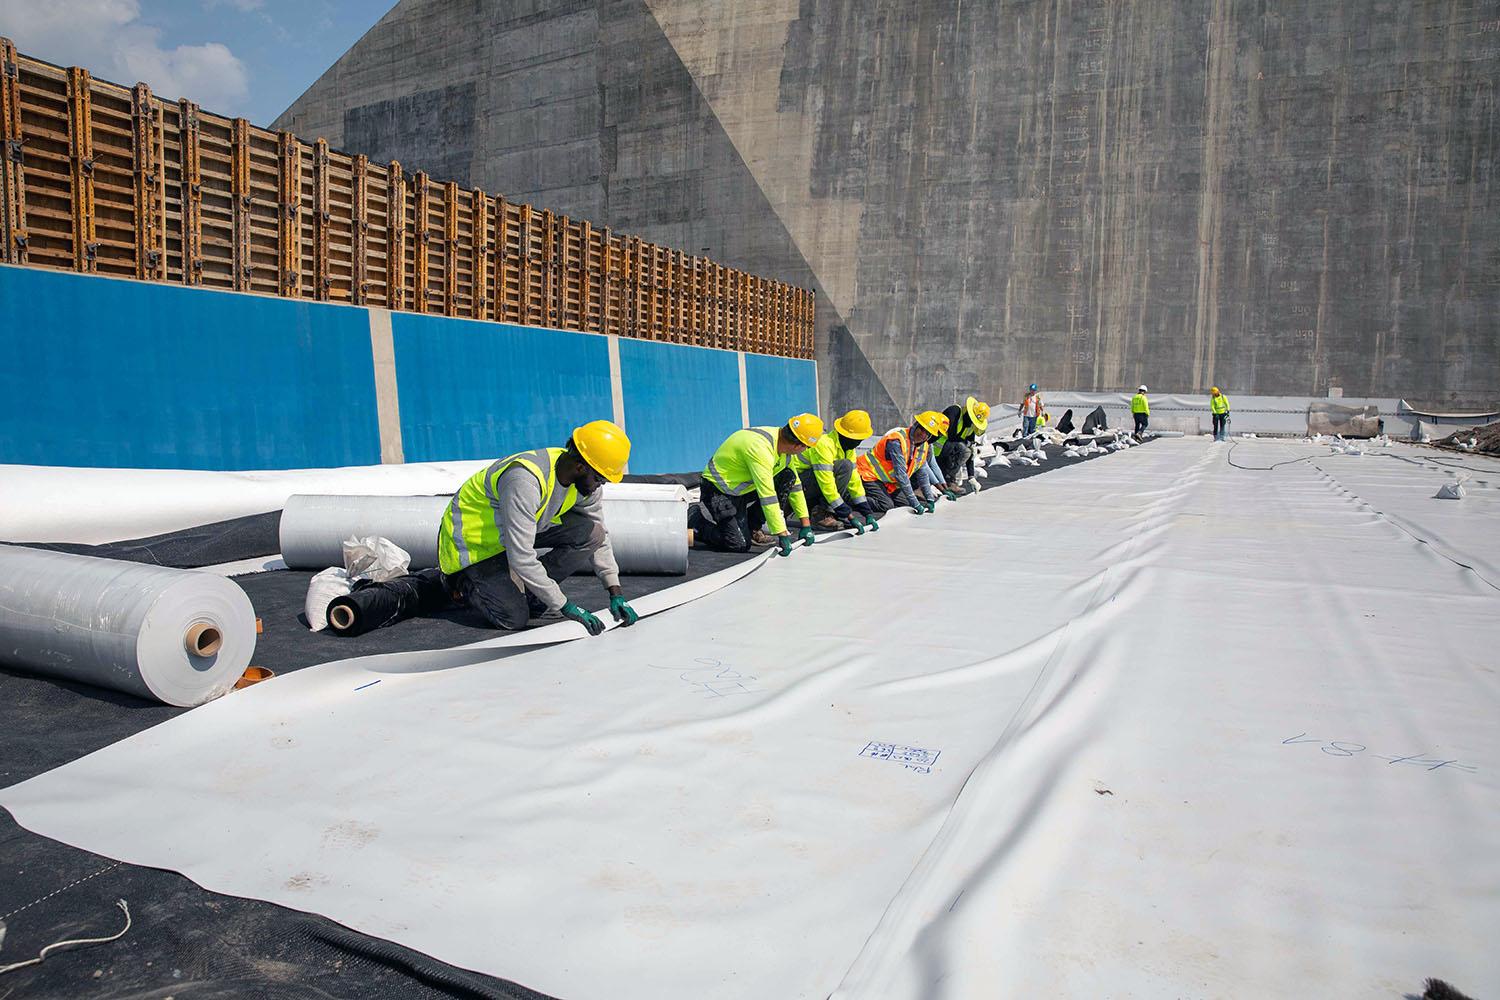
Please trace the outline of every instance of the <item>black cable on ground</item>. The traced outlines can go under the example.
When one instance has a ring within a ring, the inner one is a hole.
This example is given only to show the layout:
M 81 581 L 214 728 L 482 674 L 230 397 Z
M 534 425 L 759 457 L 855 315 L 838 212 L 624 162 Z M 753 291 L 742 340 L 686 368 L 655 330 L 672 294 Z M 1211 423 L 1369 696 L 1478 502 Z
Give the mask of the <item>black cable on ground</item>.
M 1266 467 L 1252 467 L 1240 465 L 1234 462 L 1232 456 L 1234 451 L 1241 442 L 1236 441 L 1231 444 L 1231 448 L 1226 456 L 1226 461 L 1233 467 L 1246 471 L 1270 471 L 1282 466 L 1310 460 L 1310 459 L 1328 456 L 1319 454 L 1304 456 L 1299 458 L 1282 461 Z M 1328 454 L 1332 454 L 1331 450 Z

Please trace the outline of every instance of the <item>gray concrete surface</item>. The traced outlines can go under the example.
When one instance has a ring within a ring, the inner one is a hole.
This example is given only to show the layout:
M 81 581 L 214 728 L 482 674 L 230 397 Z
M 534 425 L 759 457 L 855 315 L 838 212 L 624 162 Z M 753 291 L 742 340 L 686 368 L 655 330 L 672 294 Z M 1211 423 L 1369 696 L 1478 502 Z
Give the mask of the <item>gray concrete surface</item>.
M 1263 0 L 590 0 L 402 0 L 276 122 L 280 128 L 475 185 L 817 290 L 820 375 L 829 409 L 862 404 L 890 423 L 901 409 L 941 405 L 967 392 L 1014 402 L 1027 382 L 1102 392 L 1146 382 L 1165 391 L 1202 392 L 1212 383 L 1238 394 L 1400 396 L 1435 409 L 1500 406 L 1500 214 L 1496 191 L 1496 85 L 1500 80 L 1500 0 L 1342 0 L 1293 5 Z

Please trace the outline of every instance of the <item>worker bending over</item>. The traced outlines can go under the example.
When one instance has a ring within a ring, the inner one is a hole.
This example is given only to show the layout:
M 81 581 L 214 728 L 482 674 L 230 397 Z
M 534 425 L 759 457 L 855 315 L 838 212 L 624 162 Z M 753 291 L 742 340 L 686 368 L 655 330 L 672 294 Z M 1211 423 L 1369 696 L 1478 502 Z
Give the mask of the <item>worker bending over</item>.
M 931 441 L 944 435 L 948 429 L 948 419 L 941 413 L 927 411 L 917 414 L 910 428 L 896 428 L 886 433 L 869 453 L 858 458 L 857 468 L 871 506 L 880 513 L 899 505 L 910 507 L 916 514 L 929 513 L 934 509 L 933 501 L 921 499 L 920 494 L 928 484 L 929 474 L 926 468 L 930 455 Z
M 969 395 L 962 406 L 956 404 L 948 406 L 942 413 L 949 421 L 947 433 L 938 439 L 934 446 L 939 473 L 948 490 L 956 492 L 961 486 L 977 493 L 978 485 L 975 469 L 975 452 L 978 439 L 986 432 L 990 408 L 987 404 Z
M 444 513 L 439 535 L 439 563 L 451 593 L 495 627 L 521 629 L 533 618 L 557 614 L 583 624 L 593 636 L 605 629 L 599 618 L 567 599 L 557 583 L 589 564 L 610 594 L 610 613 L 623 625 L 633 625 L 638 617 L 623 595 L 618 570 L 603 517 L 600 489 L 605 481 L 620 482 L 631 446 L 621 427 L 599 419 L 575 429 L 565 448 L 544 448 L 504 457 L 467 479 Z M 538 559 L 538 547 L 551 550 Z
M 1218 387 L 1211 387 L 1210 404 L 1212 418 L 1213 436 L 1216 441 L 1222 441 L 1227 440 L 1227 429 L 1230 406 L 1227 398 Z
M 1146 385 L 1141 384 L 1130 402 L 1131 411 L 1134 421 L 1134 432 L 1137 437 L 1142 434 L 1148 429 L 1150 408 L 1147 396 L 1148 389 Z
M 861 536 L 867 528 L 879 530 L 858 472 L 856 450 L 862 442 L 874 435 L 868 411 L 851 410 L 833 422 L 833 430 L 824 434 L 810 447 L 791 458 L 790 465 L 800 479 L 811 516 L 823 514 L 830 518 L 823 526 L 833 527 L 835 521 L 851 524 Z
M 761 525 L 774 538 L 782 555 L 790 555 L 794 541 L 784 520 L 781 504 L 782 496 L 802 523 L 797 536 L 807 545 L 815 541 L 800 479 L 790 465 L 790 458 L 817 442 L 824 432 L 822 420 L 814 414 L 806 413 L 793 417 L 783 427 L 751 427 L 734 432 L 719 446 L 702 473 L 699 503 L 689 510 L 689 526 L 705 547 L 724 551 L 747 552 L 753 535 Z

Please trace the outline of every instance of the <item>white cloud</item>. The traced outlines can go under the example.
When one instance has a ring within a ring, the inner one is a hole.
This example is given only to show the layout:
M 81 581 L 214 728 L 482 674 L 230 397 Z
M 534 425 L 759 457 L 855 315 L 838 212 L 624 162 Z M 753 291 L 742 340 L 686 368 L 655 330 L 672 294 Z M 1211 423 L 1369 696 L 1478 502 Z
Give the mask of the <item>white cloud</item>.
M 144 80 L 156 95 L 169 101 L 185 96 L 211 111 L 227 114 L 239 113 L 249 88 L 246 68 L 227 46 L 219 42 L 162 47 L 161 30 L 141 22 L 138 0 L 23 0 L 0 5 L 0 33 L 12 39 L 21 52 L 65 66 L 80 65 L 96 76 L 129 86 Z M 236 0 L 239 7 L 259 0 Z

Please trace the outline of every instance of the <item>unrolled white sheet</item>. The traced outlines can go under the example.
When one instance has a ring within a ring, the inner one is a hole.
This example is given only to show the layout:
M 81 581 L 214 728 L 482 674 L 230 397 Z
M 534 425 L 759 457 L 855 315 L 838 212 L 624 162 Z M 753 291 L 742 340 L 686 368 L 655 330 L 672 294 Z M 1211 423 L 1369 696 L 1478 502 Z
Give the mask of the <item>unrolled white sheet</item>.
M 880 533 L 801 550 L 701 599 L 597 639 L 538 646 L 575 625 L 508 637 L 487 648 L 375 658 L 314 667 L 241 692 L 0 794 L 22 826 L 112 857 L 181 871 L 206 887 L 307 909 L 453 962 L 566 998 L 1400 995 L 1436 975 L 1481 996 L 1500 982 L 1492 938 L 1500 918 L 1496 591 L 1336 487 L 1307 462 L 1260 474 L 1228 467 L 1223 444 L 1168 440 L 940 506 L 936 517 L 893 518 Z M 1293 446 L 1256 443 L 1275 461 Z

